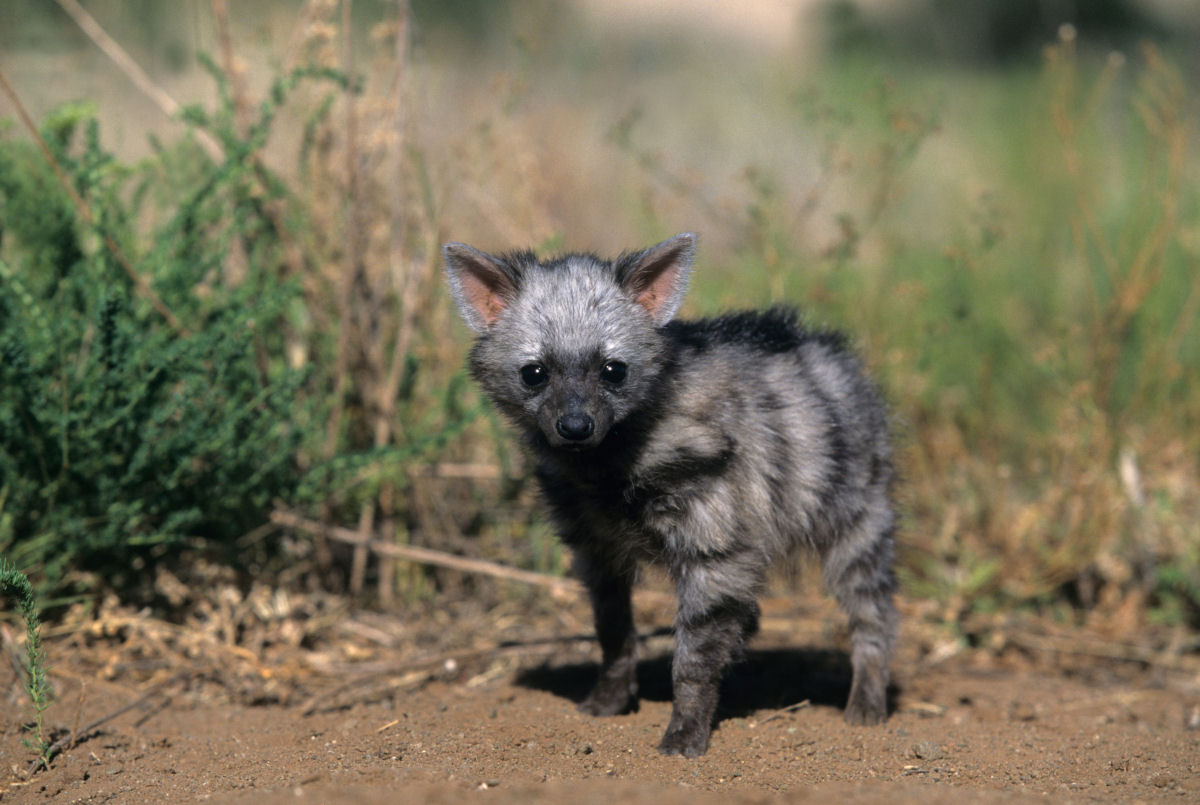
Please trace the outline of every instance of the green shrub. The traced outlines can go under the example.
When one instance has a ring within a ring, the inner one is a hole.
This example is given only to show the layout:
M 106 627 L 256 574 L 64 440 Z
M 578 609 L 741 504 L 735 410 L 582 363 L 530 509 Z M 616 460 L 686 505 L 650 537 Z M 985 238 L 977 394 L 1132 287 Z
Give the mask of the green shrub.
M 0 550 L 51 590 L 128 587 L 145 577 L 145 568 L 190 542 L 224 548 L 262 521 L 273 498 L 290 494 L 297 482 L 294 457 L 305 436 L 299 393 L 306 378 L 284 362 L 281 335 L 297 289 L 270 274 L 273 240 L 260 195 L 249 194 L 236 162 L 195 170 L 203 159 L 192 146 L 132 168 L 118 164 L 101 148 L 96 124 L 86 107 L 67 107 L 45 122 L 41 136 L 89 211 L 82 216 L 41 153 L 27 141 L 0 141 L 0 432 L 0 494 L 4 524 L 0 532 Z M 152 229 L 144 239 L 135 237 L 134 226 L 148 201 L 164 205 L 164 193 L 149 192 L 152 182 L 183 187 L 173 208 L 156 207 Z M 123 266 L 129 254 L 180 323 L 171 327 Z M 223 276 L 235 238 L 250 245 L 243 276 L 233 283 Z

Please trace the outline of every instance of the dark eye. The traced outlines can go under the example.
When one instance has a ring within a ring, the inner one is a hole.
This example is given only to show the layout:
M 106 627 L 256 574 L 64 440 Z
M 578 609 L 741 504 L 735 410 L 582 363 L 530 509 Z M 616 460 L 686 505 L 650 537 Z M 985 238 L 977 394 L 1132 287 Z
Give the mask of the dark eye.
M 627 365 L 619 361 L 610 361 L 604 365 L 601 371 L 601 378 L 605 381 L 612 384 L 619 384 L 623 382 L 627 373 Z
M 520 375 L 523 383 L 528 387 L 533 388 L 544 384 L 548 378 L 547 370 L 541 364 L 530 364 L 520 368 Z

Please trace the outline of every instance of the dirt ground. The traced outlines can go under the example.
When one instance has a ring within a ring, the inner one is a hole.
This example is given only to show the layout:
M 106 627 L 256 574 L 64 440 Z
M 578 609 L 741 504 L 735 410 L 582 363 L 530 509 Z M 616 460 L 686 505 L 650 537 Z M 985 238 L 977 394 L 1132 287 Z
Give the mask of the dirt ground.
M 986 647 L 973 648 L 922 622 L 911 605 L 894 669 L 893 714 L 883 727 L 847 727 L 841 719 L 849 672 L 838 618 L 827 602 L 766 601 L 762 631 L 727 681 L 710 750 L 701 760 L 659 756 L 654 748 L 669 718 L 670 605 L 654 598 L 642 613 L 641 708 L 631 715 L 599 720 L 575 711 L 596 670 L 585 605 L 541 595 L 474 612 L 423 611 L 402 616 L 325 609 L 320 638 L 253 642 L 243 622 L 240 636 L 198 622 L 166 625 L 138 612 L 61 630 L 46 641 L 58 698 L 46 716 L 50 729 L 80 733 L 46 769 L 28 774 L 33 753 L 22 743 L 28 711 L 12 671 L 0 737 L 0 757 L 7 775 L 0 802 L 120 803 L 214 801 L 240 803 L 394 802 L 739 804 L 788 802 L 895 803 L 985 802 L 1200 802 L 1200 678 L 1187 653 L 1130 662 L 1137 649 L 1050 628 L 996 626 Z

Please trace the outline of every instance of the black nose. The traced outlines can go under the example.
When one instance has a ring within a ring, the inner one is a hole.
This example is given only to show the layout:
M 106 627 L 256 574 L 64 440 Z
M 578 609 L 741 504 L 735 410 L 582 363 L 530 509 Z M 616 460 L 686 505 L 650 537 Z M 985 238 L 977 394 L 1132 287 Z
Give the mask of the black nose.
M 581 441 L 591 436 L 594 431 L 594 423 L 591 417 L 583 413 L 572 412 L 564 415 L 556 421 L 556 431 L 565 439 L 576 441 Z

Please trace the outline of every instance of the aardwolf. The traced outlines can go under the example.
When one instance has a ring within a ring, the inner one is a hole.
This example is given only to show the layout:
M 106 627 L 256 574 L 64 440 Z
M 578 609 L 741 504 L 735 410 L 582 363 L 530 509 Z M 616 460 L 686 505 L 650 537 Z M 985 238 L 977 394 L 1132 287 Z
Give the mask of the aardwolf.
M 494 256 L 457 242 L 443 247 L 448 280 L 463 317 L 478 336 L 468 359 L 471 373 L 502 413 L 522 432 L 556 525 L 590 594 L 602 656 L 598 682 L 579 708 L 594 715 L 615 715 L 637 708 L 636 639 L 630 599 L 640 561 L 664 565 L 677 591 L 676 646 L 672 668 L 674 710 L 658 750 L 697 758 L 708 749 L 720 678 L 759 623 L 757 599 L 770 563 L 797 545 L 820 555 L 824 581 L 850 619 L 853 679 L 845 715 L 850 724 L 877 724 L 887 717 L 888 664 L 898 622 L 894 608 L 892 466 L 885 407 L 840 334 L 804 328 L 794 312 L 783 307 L 692 321 L 673 321 L 687 286 L 695 245 L 694 235 L 684 234 L 611 261 L 578 252 L 543 261 L 526 251 Z

